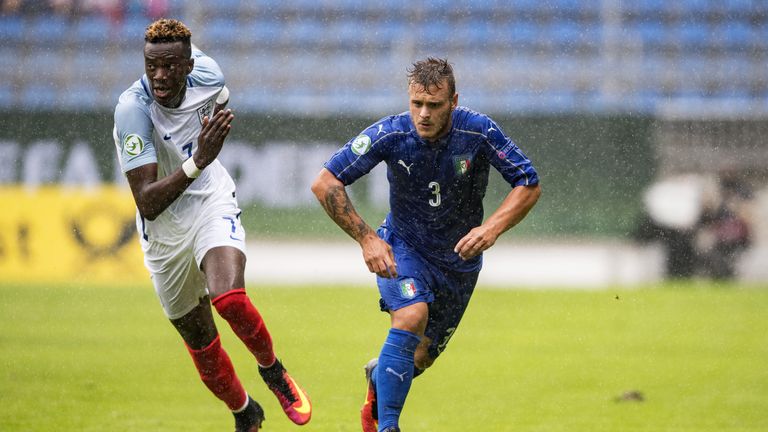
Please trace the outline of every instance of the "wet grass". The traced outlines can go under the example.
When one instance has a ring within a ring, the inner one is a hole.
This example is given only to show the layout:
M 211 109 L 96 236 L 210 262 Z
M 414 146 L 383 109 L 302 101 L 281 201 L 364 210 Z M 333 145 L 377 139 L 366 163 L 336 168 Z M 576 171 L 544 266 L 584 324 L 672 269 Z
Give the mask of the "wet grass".
M 479 288 L 461 326 L 442 357 L 412 387 L 400 425 L 407 431 L 768 431 L 768 288 L 686 283 L 642 288 L 594 291 L 552 290 L 491 290 Z M 67 286 L 0 286 L 0 431 L 232 431 L 232 418 L 199 381 L 181 341 L 164 318 L 151 287 Z M 363 363 L 377 354 L 388 328 L 387 316 L 378 312 L 375 287 L 306 287 L 272 288 L 253 286 L 248 290 L 270 326 L 279 356 L 312 396 L 315 411 L 312 423 L 298 430 L 281 413 L 277 403 L 258 378 L 255 362 L 220 320 L 224 343 L 246 388 L 266 407 L 265 431 L 358 431 L 358 412 L 364 394 Z

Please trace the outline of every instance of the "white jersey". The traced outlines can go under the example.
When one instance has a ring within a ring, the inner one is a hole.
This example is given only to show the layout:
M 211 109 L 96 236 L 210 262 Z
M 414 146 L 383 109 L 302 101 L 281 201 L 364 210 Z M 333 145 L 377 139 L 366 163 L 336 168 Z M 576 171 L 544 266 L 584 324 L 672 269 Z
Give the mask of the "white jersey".
M 225 85 L 223 75 L 217 63 L 201 51 L 193 47 L 192 56 L 195 61 L 194 68 L 187 80 L 187 87 L 184 99 L 178 108 L 166 108 L 154 101 L 147 79 L 146 74 L 122 94 L 116 107 L 114 119 L 115 124 L 113 133 L 118 156 L 123 172 L 151 163 L 157 163 L 159 179 L 175 171 L 195 152 L 204 116 L 212 116 L 215 100 Z M 142 220 L 139 229 L 144 231 L 143 236 L 156 236 L 172 244 L 175 237 L 188 235 L 188 230 L 199 216 L 206 198 L 219 194 L 233 196 L 235 189 L 234 181 L 219 161 L 215 159 L 201 174 L 151 225 Z
M 209 249 L 223 246 L 237 248 L 245 253 L 245 233 L 239 219 L 240 212 L 234 195 L 235 187 L 233 180 L 219 161 L 215 159 L 176 200 L 153 221 L 146 220 L 137 212 L 137 227 L 146 265 L 151 275 L 156 292 L 168 319 L 181 318 L 199 304 L 200 298 L 207 294 L 205 277 L 200 270 L 202 260 Z M 115 124 L 113 132 L 117 152 L 123 173 L 150 163 L 157 163 L 159 179 L 178 169 L 195 152 L 204 117 L 212 115 L 216 99 L 224 87 L 224 78 L 218 65 L 193 46 L 194 69 L 187 79 L 187 87 L 184 99 L 178 108 L 166 108 L 155 102 L 145 75 L 121 95 L 115 111 Z

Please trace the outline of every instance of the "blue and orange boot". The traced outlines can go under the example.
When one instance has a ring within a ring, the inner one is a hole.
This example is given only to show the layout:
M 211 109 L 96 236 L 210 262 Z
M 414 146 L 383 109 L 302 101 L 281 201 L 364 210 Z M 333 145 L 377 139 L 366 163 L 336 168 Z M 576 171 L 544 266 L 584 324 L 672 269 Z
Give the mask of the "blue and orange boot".
M 361 423 L 363 432 L 378 432 L 378 414 L 376 392 L 375 385 L 372 380 L 372 374 L 378 363 L 378 358 L 374 358 L 367 363 L 365 367 L 365 375 L 367 383 L 367 391 L 364 405 L 362 406 L 361 413 Z
M 294 423 L 298 425 L 303 425 L 309 422 L 311 418 L 312 410 L 310 399 L 306 393 L 293 379 L 287 372 L 280 361 L 276 360 L 274 364 L 267 368 L 259 367 L 259 373 L 270 390 L 274 393 L 287 417 Z

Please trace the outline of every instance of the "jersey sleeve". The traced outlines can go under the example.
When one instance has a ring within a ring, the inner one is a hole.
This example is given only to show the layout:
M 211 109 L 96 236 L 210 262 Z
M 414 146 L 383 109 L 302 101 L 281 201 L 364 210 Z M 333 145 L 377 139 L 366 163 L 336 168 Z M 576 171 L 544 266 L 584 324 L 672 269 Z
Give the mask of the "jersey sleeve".
M 206 87 L 222 87 L 226 84 L 223 73 L 217 62 L 195 47 L 193 47 L 192 54 L 195 63 L 192 73 L 188 76 L 189 86 Z
M 115 126 L 113 132 L 119 160 L 123 173 L 144 165 L 157 162 L 157 157 L 153 141 L 153 127 L 147 107 L 139 102 L 124 95 L 116 107 L 114 117 Z
M 539 178 L 536 170 L 530 160 L 512 140 L 502 131 L 498 125 L 489 118 L 485 117 L 483 128 L 483 132 L 486 137 L 486 142 L 485 151 L 491 164 L 497 169 L 505 180 L 513 187 L 522 186 L 534 185 L 539 183 Z
M 388 148 L 388 121 L 385 119 L 373 124 L 356 137 L 348 142 L 341 148 L 325 163 L 324 167 L 334 174 L 343 184 L 348 185 L 352 183 L 369 172 L 380 162 L 385 159 Z

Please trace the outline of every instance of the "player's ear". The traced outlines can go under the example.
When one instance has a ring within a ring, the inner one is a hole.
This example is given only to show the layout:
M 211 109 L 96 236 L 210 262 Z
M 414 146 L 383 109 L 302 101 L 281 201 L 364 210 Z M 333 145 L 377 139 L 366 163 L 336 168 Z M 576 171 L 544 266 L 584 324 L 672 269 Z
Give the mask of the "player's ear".
M 191 73 L 194 67 L 194 58 L 190 58 L 187 67 L 187 72 L 186 70 L 187 75 Z
M 458 106 L 458 98 L 459 94 L 455 92 L 451 99 L 451 108 L 454 109 Z

